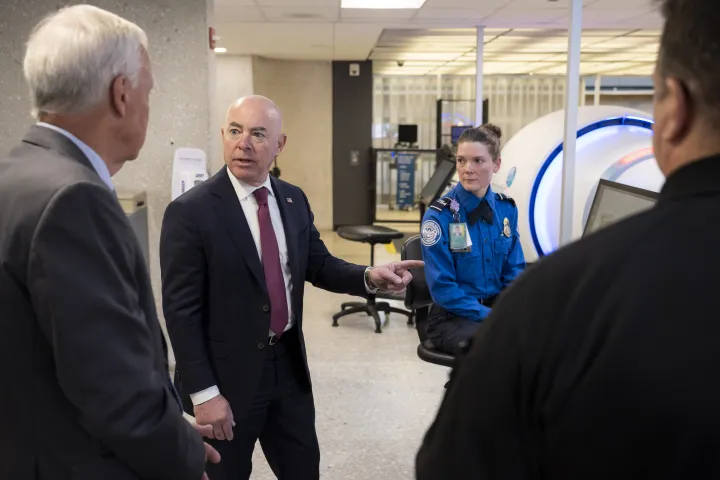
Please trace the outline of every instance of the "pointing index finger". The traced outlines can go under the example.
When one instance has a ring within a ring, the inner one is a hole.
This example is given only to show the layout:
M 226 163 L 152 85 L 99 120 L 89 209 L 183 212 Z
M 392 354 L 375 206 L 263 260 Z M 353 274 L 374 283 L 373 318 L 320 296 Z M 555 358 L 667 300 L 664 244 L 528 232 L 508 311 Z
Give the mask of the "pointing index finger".
M 405 260 L 398 263 L 398 267 L 405 269 L 418 268 L 424 266 L 424 261 L 418 260 Z

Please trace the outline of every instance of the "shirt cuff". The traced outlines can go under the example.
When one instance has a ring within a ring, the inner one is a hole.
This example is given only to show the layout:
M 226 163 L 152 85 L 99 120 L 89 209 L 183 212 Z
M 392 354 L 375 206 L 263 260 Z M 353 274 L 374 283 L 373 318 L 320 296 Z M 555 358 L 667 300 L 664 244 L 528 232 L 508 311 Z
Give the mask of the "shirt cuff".
M 196 393 L 190 395 L 191 400 L 194 406 L 199 405 L 208 401 L 215 397 L 220 395 L 219 389 L 217 386 L 213 386 L 206 389 Z
M 368 266 L 365 270 L 364 275 L 364 282 L 366 290 L 368 294 L 373 294 L 377 293 L 378 289 L 376 288 L 372 288 L 369 283 L 369 281 L 368 272 L 373 268 Z

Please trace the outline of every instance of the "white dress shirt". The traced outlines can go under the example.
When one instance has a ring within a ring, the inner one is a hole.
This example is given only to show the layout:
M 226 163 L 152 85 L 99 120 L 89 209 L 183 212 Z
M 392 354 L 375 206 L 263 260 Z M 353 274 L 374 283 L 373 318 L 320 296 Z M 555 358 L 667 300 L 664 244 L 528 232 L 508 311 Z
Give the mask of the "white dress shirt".
M 236 193 L 255 243 L 259 259 L 262 259 L 260 231 L 258 216 L 258 204 L 253 192 L 259 188 L 267 188 L 269 192 L 268 203 L 272 225 L 277 239 L 283 276 L 286 290 L 288 309 L 288 323 L 285 332 L 294 326 L 295 320 L 292 309 L 292 282 L 285 231 L 277 201 L 268 176 L 265 182 L 259 187 L 252 186 L 238 179 L 227 169 L 228 175 Z M 193 404 L 197 405 L 205 402 L 220 394 L 216 385 L 202 391 L 190 395 Z M 274 333 L 269 330 L 269 337 Z

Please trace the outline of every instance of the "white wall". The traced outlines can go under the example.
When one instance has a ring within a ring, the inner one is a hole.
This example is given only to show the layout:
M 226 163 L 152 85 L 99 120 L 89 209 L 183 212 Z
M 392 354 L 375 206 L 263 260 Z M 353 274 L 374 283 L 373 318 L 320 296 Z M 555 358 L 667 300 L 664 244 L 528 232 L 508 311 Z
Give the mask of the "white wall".
M 239 98 L 253 93 L 253 77 L 252 58 L 248 56 L 233 56 L 217 55 L 215 62 L 216 68 L 215 72 L 216 86 L 212 124 L 211 146 L 209 158 L 209 164 L 213 173 L 220 169 L 224 164 L 220 129 L 224 123 L 227 109 L 232 102 Z
M 275 60 L 253 57 L 252 65 L 254 93 L 266 96 L 275 101 L 282 111 L 284 120 L 284 130 L 288 137 L 286 148 L 278 160 L 282 179 L 298 186 L 304 190 L 311 204 L 315 217 L 315 225 L 320 230 L 332 230 L 332 67 L 329 61 L 295 61 Z

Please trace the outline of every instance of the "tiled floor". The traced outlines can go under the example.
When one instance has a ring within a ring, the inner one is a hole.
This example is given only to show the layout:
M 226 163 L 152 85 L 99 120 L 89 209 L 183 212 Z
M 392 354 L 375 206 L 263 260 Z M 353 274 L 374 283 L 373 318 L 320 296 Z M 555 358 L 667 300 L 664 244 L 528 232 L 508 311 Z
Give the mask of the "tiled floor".
M 417 332 L 406 325 L 406 317 L 394 313 L 383 327 L 383 334 L 375 334 L 373 318 L 360 314 L 343 317 L 338 328 L 332 328 L 332 316 L 344 301 L 358 300 L 317 289 L 308 284 L 306 288 L 304 327 L 313 381 L 317 415 L 316 423 L 321 451 L 321 478 L 328 480 L 408 480 L 414 478 L 414 458 L 423 436 L 434 416 L 444 391 L 443 385 L 447 381 L 448 369 L 423 362 L 416 357 Z M 369 246 L 345 241 L 328 231 L 322 238 L 332 253 L 351 262 L 365 264 L 369 261 Z M 259 443 L 255 450 L 252 479 L 263 480 L 275 478 L 266 463 Z M 382 246 L 376 246 L 376 264 L 399 260 L 399 254 L 391 254 Z

